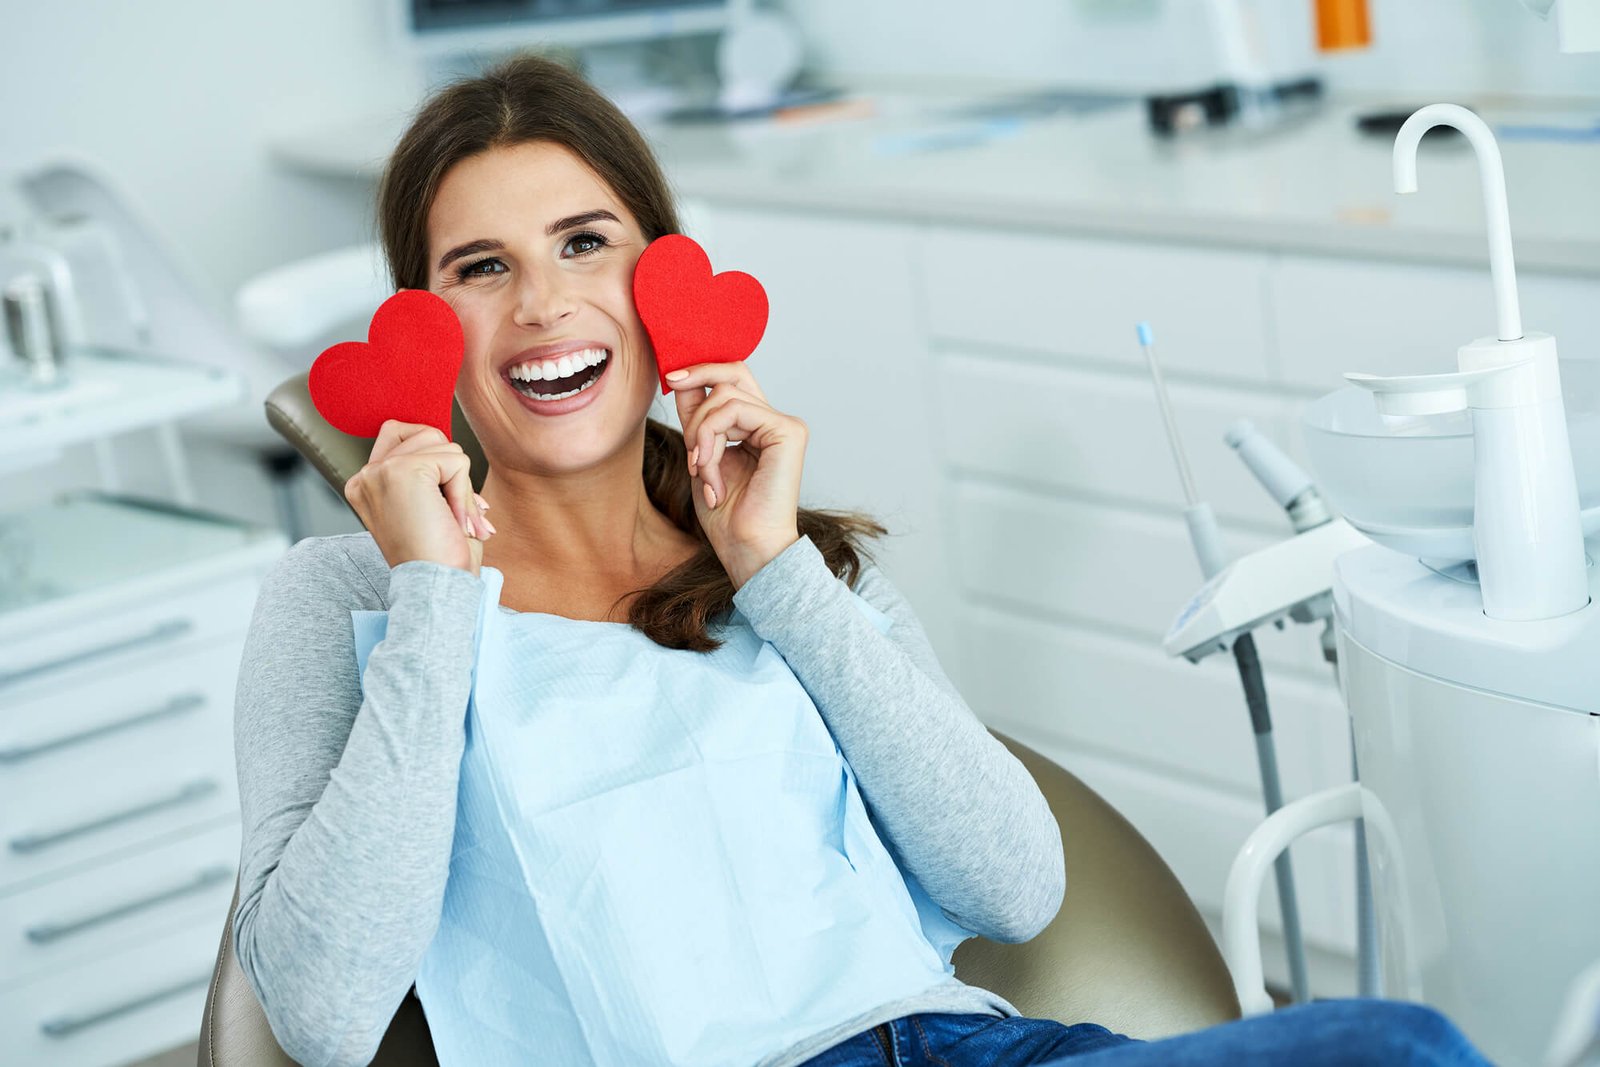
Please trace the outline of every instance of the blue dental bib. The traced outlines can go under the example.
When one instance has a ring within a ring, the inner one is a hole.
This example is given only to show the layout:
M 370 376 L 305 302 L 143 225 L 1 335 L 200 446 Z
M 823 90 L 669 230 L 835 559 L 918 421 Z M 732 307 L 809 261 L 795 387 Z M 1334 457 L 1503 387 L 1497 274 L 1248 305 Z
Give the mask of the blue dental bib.
M 848 764 L 811 699 L 782 657 L 736 612 L 712 632 L 725 643 L 709 654 L 663 648 L 627 625 L 500 609 L 501 573 L 484 567 L 485 591 L 462 763 L 452 858 L 439 926 L 415 981 L 443 1065 L 555 1064 L 579 1067 L 743 1067 L 888 1002 L 917 995 L 951 978 L 950 954 L 970 933 L 949 920 L 897 864 L 871 823 Z M 387 626 L 383 612 L 352 612 L 360 669 Z M 892 623 L 857 596 L 853 601 L 882 632 Z

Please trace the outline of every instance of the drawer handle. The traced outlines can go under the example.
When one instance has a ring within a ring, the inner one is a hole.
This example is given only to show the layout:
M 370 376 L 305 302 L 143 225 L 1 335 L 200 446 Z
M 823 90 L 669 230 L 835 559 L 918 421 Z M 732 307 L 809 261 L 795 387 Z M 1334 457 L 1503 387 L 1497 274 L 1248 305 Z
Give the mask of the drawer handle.
M 28 854 L 75 837 L 170 808 L 192 803 L 216 792 L 220 787 L 215 779 L 205 778 L 186 783 L 171 795 L 102 816 L 63 829 L 23 835 L 10 840 L 9 847 L 14 852 Z
M 181 884 L 117 905 L 96 913 L 76 919 L 41 923 L 25 929 L 25 937 L 35 944 L 46 945 L 90 928 L 205 889 L 234 878 L 235 871 L 223 864 L 203 869 Z
M 63 657 L 10 671 L 0 672 L 0 686 L 10 685 L 38 675 L 93 661 L 106 656 L 153 644 L 165 643 L 182 637 L 194 629 L 194 623 L 188 619 L 177 619 L 160 623 L 144 633 L 75 652 Z
M 60 1016 L 40 1023 L 40 1031 L 51 1038 L 64 1038 L 91 1027 L 194 989 L 208 986 L 212 976 L 208 970 L 196 976 L 140 996 L 100 1009 L 83 1014 Z
M 0 749 L 0 765 L 20 762 L 51 751 L 99 738 L 111 733 L 195 709 L 204 705 L 204 697 L 197 692 L 174 697 L 165 704 L 154 709 L 135 713 L 126 717 L 73 733 L 31 744 L 19 744 Z

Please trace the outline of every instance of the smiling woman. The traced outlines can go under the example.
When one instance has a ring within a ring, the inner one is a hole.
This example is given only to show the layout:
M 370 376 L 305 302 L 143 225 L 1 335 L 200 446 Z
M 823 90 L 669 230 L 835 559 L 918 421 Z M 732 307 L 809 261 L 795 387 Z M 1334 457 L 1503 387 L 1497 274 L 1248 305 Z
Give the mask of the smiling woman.
M 506 598 L 515 605 L 602 618 L 621 617 L 663 646 L 707 652 L 718 645 L 707 626 L 731 609 L 736 588 L 703 523 L 697 501 L 713 472 L 692 468 L 682 432 L 648 416 L 655 359 L 630 297 L 632 270 L 644 246 L 681 228 L 668 186 L 647 143 L 629 121 L 576 73 L 538 56 L 519 56 L 441 91 L 426 104 L 396 147 L 379 188 L 378 226 L 396 288 L 432 289 L 450 302 L 463 322 L 467 347 L 456 400 L 490 458 L 483 489 L 501 533 L 484 545 L 484 559 L 507 574 Z M 595 568 L 594 557 L 615 555 L 556 535 L 564 525 L 538 509 L 566 507 L 568 517 L 583 505 L 564 496 L 581 470 L 590 486 L 608 477 L 642 479 L 647 556 L 632 567 Z M 811 540 L 834 574 L 852 583 L 862 568 L 866 540 L 887 531 L 864 514 L 798 508 L 794 533 Z M 556 574 L 588 576 L 586 596 L 556 596 L 551 591 Z M 706 381 L 694 389 L 701 396 L 738 388 Z M 733 448 L 719 460 L 715 474 L 742 459 Z M 561 559 L 568 544 L 587 559 Z M 731 426 L 724 441 L 745 437 Z M 529 539 L 544 531 L 541 548 Z

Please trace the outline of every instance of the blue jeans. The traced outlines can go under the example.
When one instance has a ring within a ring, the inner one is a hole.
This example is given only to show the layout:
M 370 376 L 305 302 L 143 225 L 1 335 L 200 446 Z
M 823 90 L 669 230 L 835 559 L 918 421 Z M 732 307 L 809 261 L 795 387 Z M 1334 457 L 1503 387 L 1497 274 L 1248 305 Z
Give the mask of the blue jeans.
M 1431 1008 L 1399 1000 L 1343 999 L 1301 1005 L 1155 1042 L 1137 1041 L 1088 1022 L 1069 1026 L 1048 1020 L 980 1015 L 926 1014 L 903 1017 L 851 1038 L 806 1062 L 806 1067 L 1002 1067 L 1066 1063 L 1073 1067 L 1208 1067 L 1239 1064 L 1305 1067 L 1405 1067 L 1409 1065 L 1476 1067 L 1489 1063 L 1445 1016 Z

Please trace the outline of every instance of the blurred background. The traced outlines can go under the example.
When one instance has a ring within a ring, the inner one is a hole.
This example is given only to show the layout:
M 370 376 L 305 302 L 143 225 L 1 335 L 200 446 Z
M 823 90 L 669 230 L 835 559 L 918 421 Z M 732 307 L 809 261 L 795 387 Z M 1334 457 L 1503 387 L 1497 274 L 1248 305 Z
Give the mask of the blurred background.
M 230 726 L 233 674 L 260 575 L 295 539 L 361 530 L 340 496 L 264 423 L 262 400 L 334 341 L 359 338 L 387 290 L 372 223 L 374 185 L 392 142 L 427 91 L 516 49 L 540 48 L 584 70 L 646 130 L 716 267 L 755 273 L 771 296 L 772 324 L 752 363 L 774 405 L 809 422 L 805 502 L 871 511 L 892 527 L 879 561 L 916 607 L 947 670 L 980 716 L 1079 773 L 1145 833 L 1214 922 L 1229 861 L 1262 810 L 1248 723 L 1227 664 L 1167 660 L 1160 636 L 1200 580 L 1181 520 L 1184 499 L 1133 329 L 1152 322 L 1200 492 L 1213 503 L 1236 552 L 1286 535 L 1285 517 L 1222 443 L 1223 430 L 1241 415 L 1299 457 L 1298 409 L 1355 369 L 1399 373 L 1448 367 L 1456 346 L 1492 328 L 1482 209 L 1472 157 L 1459 136 L 1430 135 L 1417 197 L 1391 193 L 1388 153 L 1400 119 L 1427 102 L 1460 102 L 1489 120 L 1504 150 L 1525 315 L 1574 358 L 1599 357 L 1600 56 L 1581 53 L 1584 14 L 1528 0 L 732 0 L 393 0 L 24 4 L 0 0 L 6 59 L 0 70 L 0 267 L 8 324 L 0 346 L 0 833 L 0 915 L 22 947 L 0 946 L 0 1056 L 9 1063 L 123 1064 L 192 1042 L 238 854 Z M 1345 714 L 1312 634 L 1292 630 L 1263 640 L 1289 797 L 1349 779 Z M 1350 991 L 1354 921 L 1348 828 L 1322 831 L 1295 848 L 1315 992 Z M 1269 901 L 1262 924 L 1269 946 L 1282 926 Z

